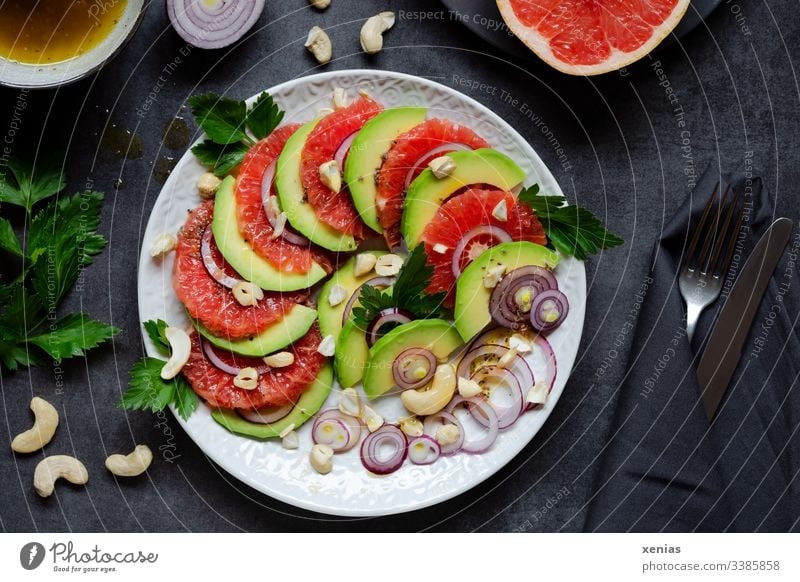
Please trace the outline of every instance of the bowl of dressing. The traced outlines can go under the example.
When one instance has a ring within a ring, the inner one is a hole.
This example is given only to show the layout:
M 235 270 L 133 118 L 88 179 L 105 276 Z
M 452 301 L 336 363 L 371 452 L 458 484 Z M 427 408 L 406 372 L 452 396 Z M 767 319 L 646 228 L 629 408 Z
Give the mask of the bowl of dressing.
M 144 0 L 13 0 L 0 0 L 0 84 L 20 88 L 43 88 L 60 86 L 83 78 L 93 73 L 114 57 L 132 36 L 138 26 L 144 11 Z

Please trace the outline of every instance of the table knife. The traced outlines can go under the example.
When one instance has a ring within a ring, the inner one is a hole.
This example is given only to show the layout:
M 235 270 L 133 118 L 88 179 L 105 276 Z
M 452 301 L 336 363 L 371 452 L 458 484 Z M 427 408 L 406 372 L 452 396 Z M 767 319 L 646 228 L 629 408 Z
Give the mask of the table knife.
M 793 224 L 788 218 L 778 218 L 767 230 L 760 239 L 738 275 L 729 295 L 713 328 L 699 364 L 697 375 L 702 393 L 703 404 L 709 421 L 713 420 L 739 361 L 743 347 L 767 286 L 791 235 Z

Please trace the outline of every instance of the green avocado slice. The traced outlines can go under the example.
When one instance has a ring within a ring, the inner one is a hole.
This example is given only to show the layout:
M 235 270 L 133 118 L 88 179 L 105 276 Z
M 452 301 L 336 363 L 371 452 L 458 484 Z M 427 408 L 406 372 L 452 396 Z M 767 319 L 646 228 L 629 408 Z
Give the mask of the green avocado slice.
M 436 178 L 428 167 L 410 185 L 404 201 L 404 210 L 401 223 L 401 232 L 410 251 L 419 243 L 425 228 L 432 219 L 444 201 L 460 189 L 471 184 L 487 184 L 505 191 L 510 191 L 525 180 L 525 172 L 509 157 L 493 149 L 485 148 L 474 150 L 452 152 L 447 154 L 457 165 L 450 177 Z
M 258 335 L 239 340 L 231 340 L 214 335 L 204 326 L 195 320 L 194 324 L 197 330 L 202 336 L 216 346 L 229 351 L 246 356 L 259 357 L 267 355 L 279 350 L 296 341 L 305 335 L 313 324 L 317 316 L 316 310 L 299 304 L 293 307 L 285 316 Z
M 319 120 L 315 120 L 300 127 L 287 141 L 277 163 L 275 183 L 281 208 L 292 227 L 313 242 L 327 249 L 338 252 L 354 251 L 357 245 L 353 236 L 341 233 L 319 220 L 307 200 L 301 178 L 301 155 L 307 138 Z
M 492 321 L 489 307 L 492 289 L 486 288 L 483 282 L 484 275 L 490 267 L 502 265 L 506 267 L 506 273 L 521 267 L 533 265 L 554 269 L 560 260 L 558 254 L 543 246 L 525 241 L 505 243 L 491 247 L 485 251 L 466 267 L 457 280 L 454 315 L 456 328 L 464 341 L 469 341 Z
M 235 179 L 229 175 L 222 182 L 216 194 L 212 224 L 212 231 L 217 245 L 226 261 L 245 279 L 265 290 L 276 291 L 291 291 L 308 288 L 324 278 L 328 273 L 316 262 L 309 271 L 303 274 L 282 272 L 256 253 L 250 245 L 241 235 L 238 228 L 234 187 Z
M 349 319 L 342 329 L 337 342 L 334 363 L 337 378 L 340 385 L 344 388 L 349 388 L 360 382 L 369 359 L 369 349 L 367 344 L 365 332 L 357 325 L 353 319 Z
M 243 418 L 234 411 L 223 409 L 214 409 L 211 414 L 213 419 L 226 429 L 234 433 L 262 439 L 277 437 L 290 426 L 299 427 L 315 415 L 323 405 L 333 386 L 333 370 L 331 364 L 327 363 L 322 369 L 316 378 L 302 395 L 293 409 L 287 416 L 272 424 L 263 424 L 253 423 Z
M 463 343 L 459 334 L 450 322 L 439 319 L 413 320 L 412 321 L 394 328 L 378 340 L 369 351 L 369 361 L 364 371 L 363 380 L 364 391 L 369 399 L 374 399 L 388 391 L 396 385 L 393 375 L 392 366 L 399 354 L 410 348 L 424 348 L 430 350 L 440 361 L 444 361 Z
M 383 229 L 379 223 L 376 205 L 377 190 L 376 175 L 382 164 L 385 156 L 398 136 L 406 132 L 422 122 L 427 114 L 427 109 L 422 107 L 398 107 L 385 110 L 365 123 L 352 142 L 345 161 L 344 178 L 355 206 L 365 224 L 378 233 L 382 233 Z

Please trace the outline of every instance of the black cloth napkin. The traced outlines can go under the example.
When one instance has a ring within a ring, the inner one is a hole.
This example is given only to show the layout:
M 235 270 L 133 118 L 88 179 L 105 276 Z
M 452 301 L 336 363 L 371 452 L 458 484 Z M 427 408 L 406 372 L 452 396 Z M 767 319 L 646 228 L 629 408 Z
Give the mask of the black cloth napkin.
M 722 174 L 709 168 L 655 245 L 650 273 L 642 279 L 640 307 L 633 344 L 610 435 L 600 462 L 584 528 L 588 531 L 800 531 L 800 345 L 798 319 L 800 312 L 800 229 L 796 228 L 759 308 L 734 377 L 713 424 L 709 425 L 701 402 L 696 373 L 700 349 L 730 288 L 723 287 L 722 297 L 703 314 L 691 346 L 685 334 L 685 310 L 678 286 L 679 265 L 701 212 L 718 181 L 746 191 L 745 228 L 732 263 L 732 273 L 741 268 L 759 236 L 774 219 L 774 206 L 761 179 L 739 174 Z

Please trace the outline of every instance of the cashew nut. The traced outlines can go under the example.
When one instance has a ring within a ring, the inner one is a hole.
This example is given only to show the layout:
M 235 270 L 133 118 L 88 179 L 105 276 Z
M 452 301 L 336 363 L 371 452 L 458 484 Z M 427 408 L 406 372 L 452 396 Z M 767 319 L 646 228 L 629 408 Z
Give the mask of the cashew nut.
M 460 437 L 460 430 L 455 424 L 446 424 L 438 427 L 435 434 L 435 439 L 441 446 L 445 446 L 456 443 Z
M 362 48 L 367 54 L 374 54 L 380 51 L 383 46 L 383 33 L 391 28 L 395 22 L 395 13 L 390 11 L 385 11 L 369 18 L 362 27 L 360 34 L 360 40 Z
M 264 357 L 263 360 L 268 366 L 276 368 L 291 366 L 295 360 L 293 352 L 283 351 Z
M 485 288 L 490 289 L 496 287 L 499 283 L 503 276 L 506 270 L 505 266 L 501 264 L 490 268 L 488 270 L 483 277 L 483 284 Z
M 309 0 L 309 4 L 313 6 L 313 7 L 317 9 L 322 10 L 326 9 L 331 3 L 331 0 Z
M 334 109 L 341 109 L 347 107 L 350 103 L 349 99 L 344 89 L 340 87 L 336 87 L 334 90 L 332 100 Z
M 37 494 L 42 497 L 48 497 L 53 493 L 56 481 L 60 478 L 64 478 L 71 483 L 77 485 L 82 485 L 88 482 L 89 475 L 87 470 L 83 464 L 76 458 L 64 455 L 55 455 L 46 457 L 38 463 L 35 469 L 33 483 Z
M 341 304 L 347 297 L 348 295 L 347 289 L 344 286 L 338 285 L 333 285 L 329 292 L 328 297 L 328 301 L 331 307 Z
M 332 57 L 332 44 L 330 38 L 324 30 L 318 26 L 314 26 L 309 31 L 305 46 L 313 55 L 320 64 L 328 63 Z
M 283 234 L 287 220 L 287 216 L 285 212 L 280 212 L 277 216 L 273 230 L 272 234 L 270 236 L 271 239 L 275 239 L 279 237 Z
M 541 381 L 535 383 L 533 387 L 528 392 L 526 396 L 526 403 L 533 405 L 545 404 L 549 395 L 549 388 L 548 383 Z
M 375 267 L 377 260 L 376 256 L 371 253 L 362 253 L 357 255 L 354 270 L 354 274 L 356 277 L 360 277 L 369 273 Z
M 237 302 L 243 306 L 253 306 L 257 305 L 258 301 L 264 298 L 264 294 L 262 289 L 251 282 L 245 281 L 240 281 L 233 286 L 232 292 Z
M 418 437 L 423 435 L 424 431 L 423 423 L 417 417 L 409 417 L 404 419 L 400 423 L 400 428 L 408 437 Z
M 339 396 L 339 401 L 338 408 L 343 414 L 354 417 L 359 417 L 361 413 L 361 407 L 362 405 L 361 400 L 357 392 L 352 388 L 347 388 L 342 391 Z
M 214 197 L 221 183 L 221 179 L 212 173 L 211 172 L 207 172 L 198 179 L 197 186 L 199 194 L 202 199 L 210 199 Z
M 145 445 L 137 445 L 133 451 L 129 455 L 115 454 L 111 455 L 106 459 L 105 464 L 106 468 L 113 474 L 120 477 L 135 477 L 145 472 L 150 465 L 153 459 L 153 454 L 150 448 Z
M 398 274 L 403 264 L 403 259 L 399 256 L 391 253 L 383 255 L 376 260 L 375 271 L 379 276 L 393 276 Z
M 450 249 L 445 245 L 440 243 L 436 243 L 433 247 L 433 251 L 439 254 L 444 254 Z
M 508 217 L 508 210 L 506 200 L 502 199 L 492 210 L 492 216 L 498 220 L 503 222 L 507 221 Z
M 514 333 L 509 339 L 509 347 L 517 351 L 517 353 L 524 354 L 532 352 L 532 346 L 527 338 L 519 334 Z
M 322 355 L 326 357 L 330 357 L 334 356 L 335 352 L 335 340 L 333 335 L 326 335 L 323 339 L 318 346 L 316 351 Z
M 245 390 L 252 390 L 256 388 L 258 384 L 259 374 L 255 368 L 251 367 L 247 367 L 239 370 L 238 374 L 233 378 L 233 384 L 238 388 Z
M 385 421 L 384 418 L 369 406 L 364 405 L 362 410 L 361 419 L 365 424 L 370 432 L 374 432 L 384 425 Z
M 161 258 L 174 250 L 177 245 L 177 238 L 172 234 L 166 233 L 162 233 L 155 238 L 151 247 L 150 252 L 151 257 L 155 259 Z
M 297 432 L 292 430 L 286 434 L 282 436 L 281 444 L 284 449 L 289 450 L 294 450 L 299 448 L 299 436 Z
M 318 170 L 319 172 L 320 181 L 333 192 L 337 193 L 341 192 L 342 182 L 341 172 L 337 160 L 331 160 L 320 165 Z
M 450 156 L 444 155 L 431 160 L 428 165 L 436 179 L 442 179 L 451 175 L 456 170 L 456 163 Z
M 450 363 L 437 366 L 432 382 L 426 390 L 407 390 L 401 393 L 401 400 L 407 410 L 416 415 L 425 416 L 437 413 L 445 407 L 454 395 L 457 383 L 456 371 Z
M 174 327 L 167 327 L 164 331 L 165 336 L 170 345 L 171 354 L 169 359 L 161 369 L 161 377 L 165 380 L 169 380 L 175 377 L 182 369 L 189 359 L 191 351 L 191 341 L 188 334 L 182 329 Z
M 334 452 L 330 446 L 323 444 L 316 444 L 311 448 L 310 457 L 310 463 L 315 470 L 321 474 L 328 474 L 332 469 L 332 459 Z
M 30 408 L 34 415 L 35 419 L 33 426 L 29 429 L 21 433 L 14 438 L 11 444 L 12 450 L 18 453 L 30 453 L 39 450 L 51 441 L 59 423 L 59 416 L 55 407 L 45 400 L 39 397 L 34 397 L 30 403 Z
M 475 381 L 469 378 L 459 376 L 457 384 L 459 395 L 465 398 L 470 398 L 478 395 L 483 391 L 480 385 Z

